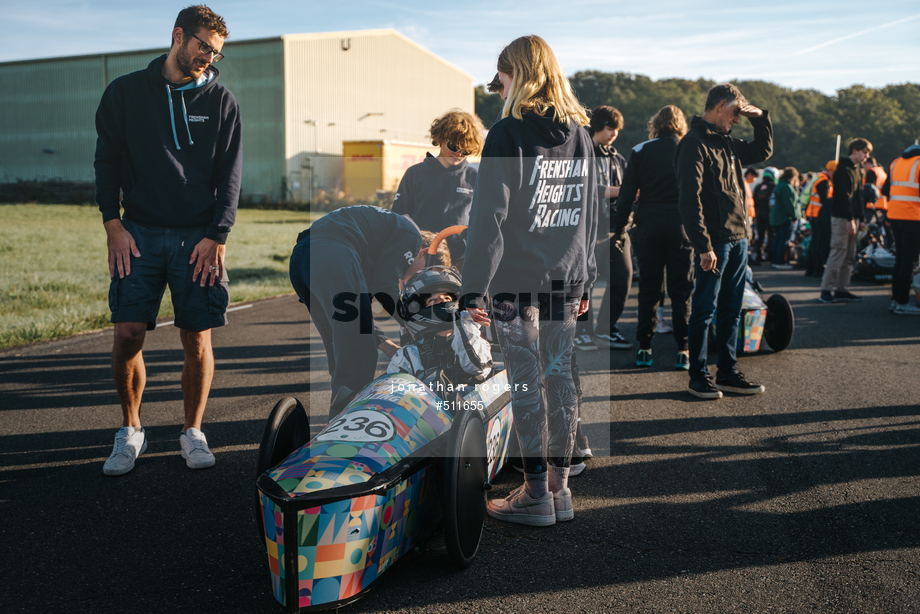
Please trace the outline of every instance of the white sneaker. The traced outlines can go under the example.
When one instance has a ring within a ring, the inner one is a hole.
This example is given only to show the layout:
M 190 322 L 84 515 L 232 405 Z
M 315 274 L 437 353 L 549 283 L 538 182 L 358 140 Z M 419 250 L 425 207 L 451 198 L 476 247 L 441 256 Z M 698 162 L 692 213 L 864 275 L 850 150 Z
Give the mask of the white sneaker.
M 552 493 L 554 506 L 555 518 L 557 522 L 568 521 L 574 519 L 574 512 L 571 491 L 569 488 L 565 488 L 555 493 Z
M 147 449 L 146 434 L 143 427 L 123 427 L 116 433 L 113 451 L 104 464 L 103 471 L 104 475 L 115 476 L 126 474 L 134 468 L 136 458 Z
M 180 445 L 182 458 L 186 459 L 188 467 L 194 469 L 200 469 L 212 467 L 215 463 L 215 458 L 208 448 L 206 437 L 200 430 L 193 428 L 188 428 L 180 437 Z
M 505 499 L 492 499 L 487 506 L 487 514 L 497 520 L 533 526 L 550 526 L 556 523 L 556 515 L 553 494 L 548 491 L 544 493 L 542 497 L 533 500 L 528 494 L 524 485 L 514 491 Z
M 894 308 L 894 314 L 907 315 L 920 315 L 920 307 L 915 306 L 909 302 L 903 305 L 899 304 Z
M 892 299 L 888 311 L 893 313 L 898 306 L 899 305 L 895 299 Z

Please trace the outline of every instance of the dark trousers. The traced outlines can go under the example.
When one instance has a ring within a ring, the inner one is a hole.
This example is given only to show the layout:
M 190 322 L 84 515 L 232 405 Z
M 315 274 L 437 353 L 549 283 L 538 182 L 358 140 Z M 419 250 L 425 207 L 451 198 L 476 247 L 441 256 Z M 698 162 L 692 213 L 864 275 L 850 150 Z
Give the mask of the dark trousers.
M 773 239 L 772 254 L 772 262 L 775 264 L 784 264 L 786 261 L 786 251 L 791 233 L 792 221 L 787 221 L 781 224 L 772 226 Z
M 892 298 L 899 304 L 909 303 L 911 282 L 914 270 L 920 262 L 920 221 L 912 220 L 890 220 L 895 242 L 895 266 L 892 279 Z
M 768 247 L 769 242 L 767 238 L 771 228 L 769 221 L 769 208 L 765 208 L 755 211 L 755 220 L 757 233 L 757 237 L 754 246 L 753 253 L 758 261 L 769 254 L 764 252 L 764 248 Z
M 826 264 L 830 252 L 831 234 L 831 214 L 830 205 L 821 208 L 816 219 L 818 232 L 817 242 L 815 244 L 817 248 L 816 255 L 816 271 L 822 273 Z
M 622 244 L 622 251 L 611 245 L 610 252 L 610 275 L 597 316 L 596 326 L 598 334 L 606 334 L 612 332 L 618 332 L 617 323 L 624 309 L 625 305 L 632 282 L 633 270 L 631 240 L 627 233 Z
M 709 377 L 707 362 L 709 328 L 715 312 L 718 374 L 722 379 L 736 372 L 738 327 L 741 314 L 747 263 L 747 241 L 743 239 L 738 241 L 713 245 L 717 261 L 716 268 L 721 272 L 718 276 L 712 271 L 706 272 L 700 267 L 699 255 L 695 259 L 695 270 L 696 278 L 692 299 L 688 336 L 690 359 L 689 375 L 692 381 Z
M 342 387 L 346 387 L 356 394 L 374 379 L 376 369 L 378 340 L 374 326 L 371 303 L 358 254 L 341 243 L 314 239 L 312 248 L 323 254 L 322 263 L 336 263 L 333 267 L 319 264 L 311 270 L 310 261 L 311 242 L 308 236 L 295 247 L 290 260 L 290 278 L 296 293 L 309 310 L 312 321 L 319 333 L 326 353 L 333 399 Z M 335 301 L 339 301 L 348 293 L 349 312 L 333 306 Z
M 693 250 L 680 221 L 676 219 L 675 223 L 655 224 L 637 228 L 635 247 L 641 273 L 639 281 L 637 339 L 641 349 L 650 349 L 657 323 L 657 309 L 662 295 L 662 287 L 666 270 L 667 280 L 667 294 L 671 297 L 672 309 L 673 335 L 680 351 L 687 349 L 687 334 L 689 318 L 690 299 L 693 289 Z
M 808 218 L 810 230 L 810 238 L 807 257 L 806 258 L 806 275 L 815 275 L 823 270 L 823 264 L 819 269 L 818 262 L 818 258 L 820 235 L 821 231 L 817 217 Z

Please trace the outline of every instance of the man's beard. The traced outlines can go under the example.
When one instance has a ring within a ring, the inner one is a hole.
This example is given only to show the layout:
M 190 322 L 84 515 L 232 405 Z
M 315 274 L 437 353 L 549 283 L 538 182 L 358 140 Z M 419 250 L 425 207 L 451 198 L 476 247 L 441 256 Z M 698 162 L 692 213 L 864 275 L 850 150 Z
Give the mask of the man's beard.
M 184 75 L 194 80 L 201 76 L 204 70 L 195 72 L 195 58 L 189 53 L 184 45 L 178 52 L 176 58 L 178 67 L 182 73 Z

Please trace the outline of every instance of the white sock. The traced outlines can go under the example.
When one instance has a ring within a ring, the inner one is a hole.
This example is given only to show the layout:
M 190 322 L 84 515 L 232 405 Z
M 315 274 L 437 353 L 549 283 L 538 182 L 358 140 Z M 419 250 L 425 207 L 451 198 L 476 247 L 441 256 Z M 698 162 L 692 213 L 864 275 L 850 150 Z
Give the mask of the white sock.
M 547 472 L 536 474 L 531 474 L 525 473 L 524 476 L 526 493 L 533 499 L 540 499 L 547 491 Z
M 552 465 L 548 465 L 548 484 L 551 492 L 555 493 L 567 488 L 567 485 L 570 469 L 569 467 L 562 468 Z

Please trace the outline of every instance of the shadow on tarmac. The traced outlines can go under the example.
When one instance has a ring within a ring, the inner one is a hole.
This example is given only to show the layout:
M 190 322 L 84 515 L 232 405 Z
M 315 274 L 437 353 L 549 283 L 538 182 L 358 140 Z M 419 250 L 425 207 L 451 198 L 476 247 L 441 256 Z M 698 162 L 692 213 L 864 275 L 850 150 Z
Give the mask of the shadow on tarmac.
M 604 466 L 593 462 L 586 474 L 572 479 L 577 520 L 542 530 L 487 520 L 482 546 L 473 567 L 459 573 L 451 570 L 442 537 L 437 535 L 392 569 L 366 598 L 347 608 L 346 612 L 379 612 L 395 607 L 432 608 L 471 599 L 513 598 L 517 595 L 647 581 L 678 576 L 920 546 L 916 517 L 920 497 L 861 498 L 855 485 L 872 480 L 911 479 L 920 474 L 920 411 L 917 407 L 885 406 L 866 409 L 617 422 L 610 425 L 613 456 L 626 462 Z M 101 475 L 101 463 L 110 448 L 111 429 L 0 437 L 3 533 L 5 543 L 19 543 L 15 556 L 5 557 L 0 566 L 11 603 L 36 605 L 34 611 L 64 607 L 71 612 L 130 611 L 275 612 L 264 548 L 256 537 L 252 497 L 254 485 L 255 445 L 265 424 L 260 419 L 209 423 L 209 439 L 216 444 L 217 467 L 204 471 L 190 471 L 178 455 L 178 425 L 149 428 L 149 448 L 132 473 L 115 479 Z M 791 425 L 805 428 L 799 435 L 760 440 L 755 445 L 658 445 L 641 443 L 648 438 Z M 841 438 L 821 440 L 830 423 L 863 419 L 867 416 L 911 419 L 894 428 L 870 427 Z M 853 489 L 853 503 L 829 506 L 822 502 L 822 489 Z M 517 473 L 504 471 L 489 497 L 504 497 L 522 481 Z M 804 510 L 785 507 L 792 496 L 805 497 Z

